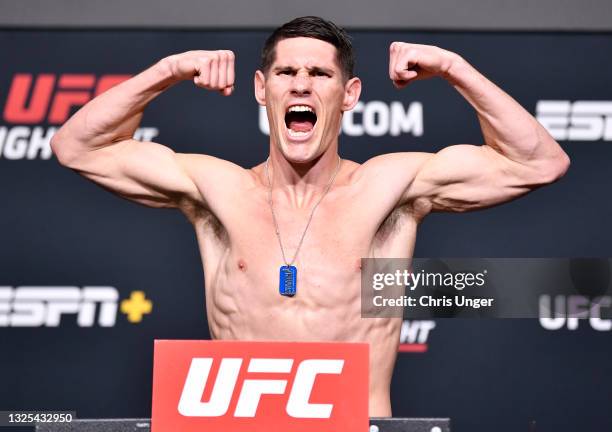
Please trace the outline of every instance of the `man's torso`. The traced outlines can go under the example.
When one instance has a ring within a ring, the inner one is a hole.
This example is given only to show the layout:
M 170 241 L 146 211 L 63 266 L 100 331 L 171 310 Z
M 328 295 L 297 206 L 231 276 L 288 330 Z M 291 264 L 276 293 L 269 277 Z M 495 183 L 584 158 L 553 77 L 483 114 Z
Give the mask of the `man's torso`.
M 394 206 L 392 193 L 376 192 L 375 179 L 363 179 L 356 175 L 361 165 L 345 160 L 335 183 L 317 208 L 294 263 L 297 269 L 297 293 L 293 298 L 279 295 L 279 268 L 284 264 L 268 199 L 269 188 L 263 179 L 262 165 L 219 181 L 216 190 L 209 185 L 206 193 L 216 205 L 206 210 L 193 209 L 186 212 L 195 229 L 204 268 L 207 316 L 212 337 L 219 339 L 370 342 L 370 415 L 390 415 L 389 386 L 399 341 L 401 319 L 361 318 L 361 258 L 407 258 L 412 256 L 420 214 L 413 205 Z M 317 196 L 296 208 L 281 191 L 274 191 L 274 210 L 287 260 L 292 260 Z

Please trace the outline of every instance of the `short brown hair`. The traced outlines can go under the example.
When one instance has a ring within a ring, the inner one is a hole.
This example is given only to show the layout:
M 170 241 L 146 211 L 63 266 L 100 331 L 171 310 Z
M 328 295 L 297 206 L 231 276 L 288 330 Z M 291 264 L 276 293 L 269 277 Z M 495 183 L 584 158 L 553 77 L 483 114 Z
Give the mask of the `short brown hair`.
M 297 18 L 277 28 L 267 39 L 264 45 L 261 56 L 261 68 L 264 73 L 268 71 L 275 59 L 275 47 L 278 42 L 285 39 L 299 37 L 307 37 L 321 40 L 332 44 L 337 50 L 337 58 L 340 65 L 344 78 L 347 79 L 354 77 L 354 55 L 350 38 L 347 32 L 332 22 L 315 16 L 306 16 Z

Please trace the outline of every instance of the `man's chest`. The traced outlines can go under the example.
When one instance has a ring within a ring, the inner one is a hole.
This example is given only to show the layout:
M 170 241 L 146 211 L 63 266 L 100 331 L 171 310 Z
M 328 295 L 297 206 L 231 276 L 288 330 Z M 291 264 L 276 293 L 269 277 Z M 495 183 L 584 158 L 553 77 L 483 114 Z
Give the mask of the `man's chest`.
M 351 202 L 347 197 L 340 194 L 331 194 L 319 203 L 315 200 L 300 206 L 294 206 L 276 199 L 271 206 L 266 196 L 244 200 L 239 207 L 239 210 L 226 219 L 223 224 L 226 229 L 230 246 L 241 248 L 255 248 L 260 245 L 264 249 L 284 255 L 290 262 L 297 252 L 297 257 L 309 255 L 327 257 L 338 252 L 361 252 L 376 234 L 377 229 L 375 217 L 369 213 L 366 206 L 356 201 Z
M 360 258 L 375 256 L 405 256 L 412 246 L 417 226 L 410 216 L 401 211 L 393 212 L 385 218 L 381 218 L 373 207 L 366 202 L 348 198 L 339 194 L 330 195 L 313 210 L 310 205 L 296 208 L 277 202 L 271 207 L 265 195 L 247 197 L 233 207 L 233 211 L 225 213 L 221 221 L 212 215 L 199 228 L 199 236 L 206 239 L 207 247 L 202 249 L 202 254 L 223 257 L 228 271 L 237 269 L 245 274 L 248 269 L 259 268 L 278 268 L 284 265 L 295 265 L 314 274 L 323 275 L 336 272 L 346 274 L 359 270 Z
M 404 216 L 396 215 L 384 223 L 384 236 L 380 236 L 381 228 L 366 205 L 359 208 L 354 204 L 340 199 L 319 205 L 314 213 L 305 208 L 293 209 L 280 205 L 272 210 L 265 199 L 258 201 L 246 200 L 235 206 L 235 211 L 223 221 L 211 220 L 197 228 L 208 292 L 219 298 L 227 298 L 229 303 L 245 307 L 255 305 L 266 308 L 278 305 L 282 281 L 282 267 L 290 265 L 295 267 L 295 282 L 297 294 L 292 305 L 308 305 L 332 309 L 340 303 L 355 303 L 359 298 L 361 274 L 361 259 L 369 257 L 404 257 L 411 253 L 415 235 L 407 235 L 406 224 L 401 221 Z

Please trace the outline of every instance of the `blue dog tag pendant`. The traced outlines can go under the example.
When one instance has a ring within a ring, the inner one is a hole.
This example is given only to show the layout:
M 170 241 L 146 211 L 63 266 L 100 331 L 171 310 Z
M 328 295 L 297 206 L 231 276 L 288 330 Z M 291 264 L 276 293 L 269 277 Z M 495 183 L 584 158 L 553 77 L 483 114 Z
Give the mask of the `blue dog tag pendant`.
M 296 293 L 296 282 L 297 268 L 294 266 L 289 266 L 285 265 L 280 267 L 279 289 L 279 293 L 284 296 L 293 297 Z

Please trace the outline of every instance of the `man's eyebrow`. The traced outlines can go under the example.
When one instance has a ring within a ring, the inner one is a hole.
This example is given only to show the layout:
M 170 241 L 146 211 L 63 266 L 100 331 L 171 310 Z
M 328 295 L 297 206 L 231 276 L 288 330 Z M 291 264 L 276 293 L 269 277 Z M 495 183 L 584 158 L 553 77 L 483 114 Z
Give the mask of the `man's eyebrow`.
M 334 73 L 335 72 L 331 69 L 330 69 L 323 67 L 315 66 L 308 68 L 308 69 L 310 73 L 316 73 L 321 72 L 325 73 L 329 75 L 333 75 Z
M 319 66 L 314 66 L 307 68 L 308 72 L 311 73 L 316 73 L 321 72 L 325 73 L 329 75 L 334 75 L 334 71 L 331 69 Z M 295 67 L 291 66 L 286 66 L 280 65 L 272 68 L 273 73 L 274 72 L 289 71 L 295 71 L 296 69 Z
M 283 71 L 292 71 L 296 69 L 290 66 L 284 66 L 280 65 L 278 66 L 277 66 L 272 69 L 274 72 Z

